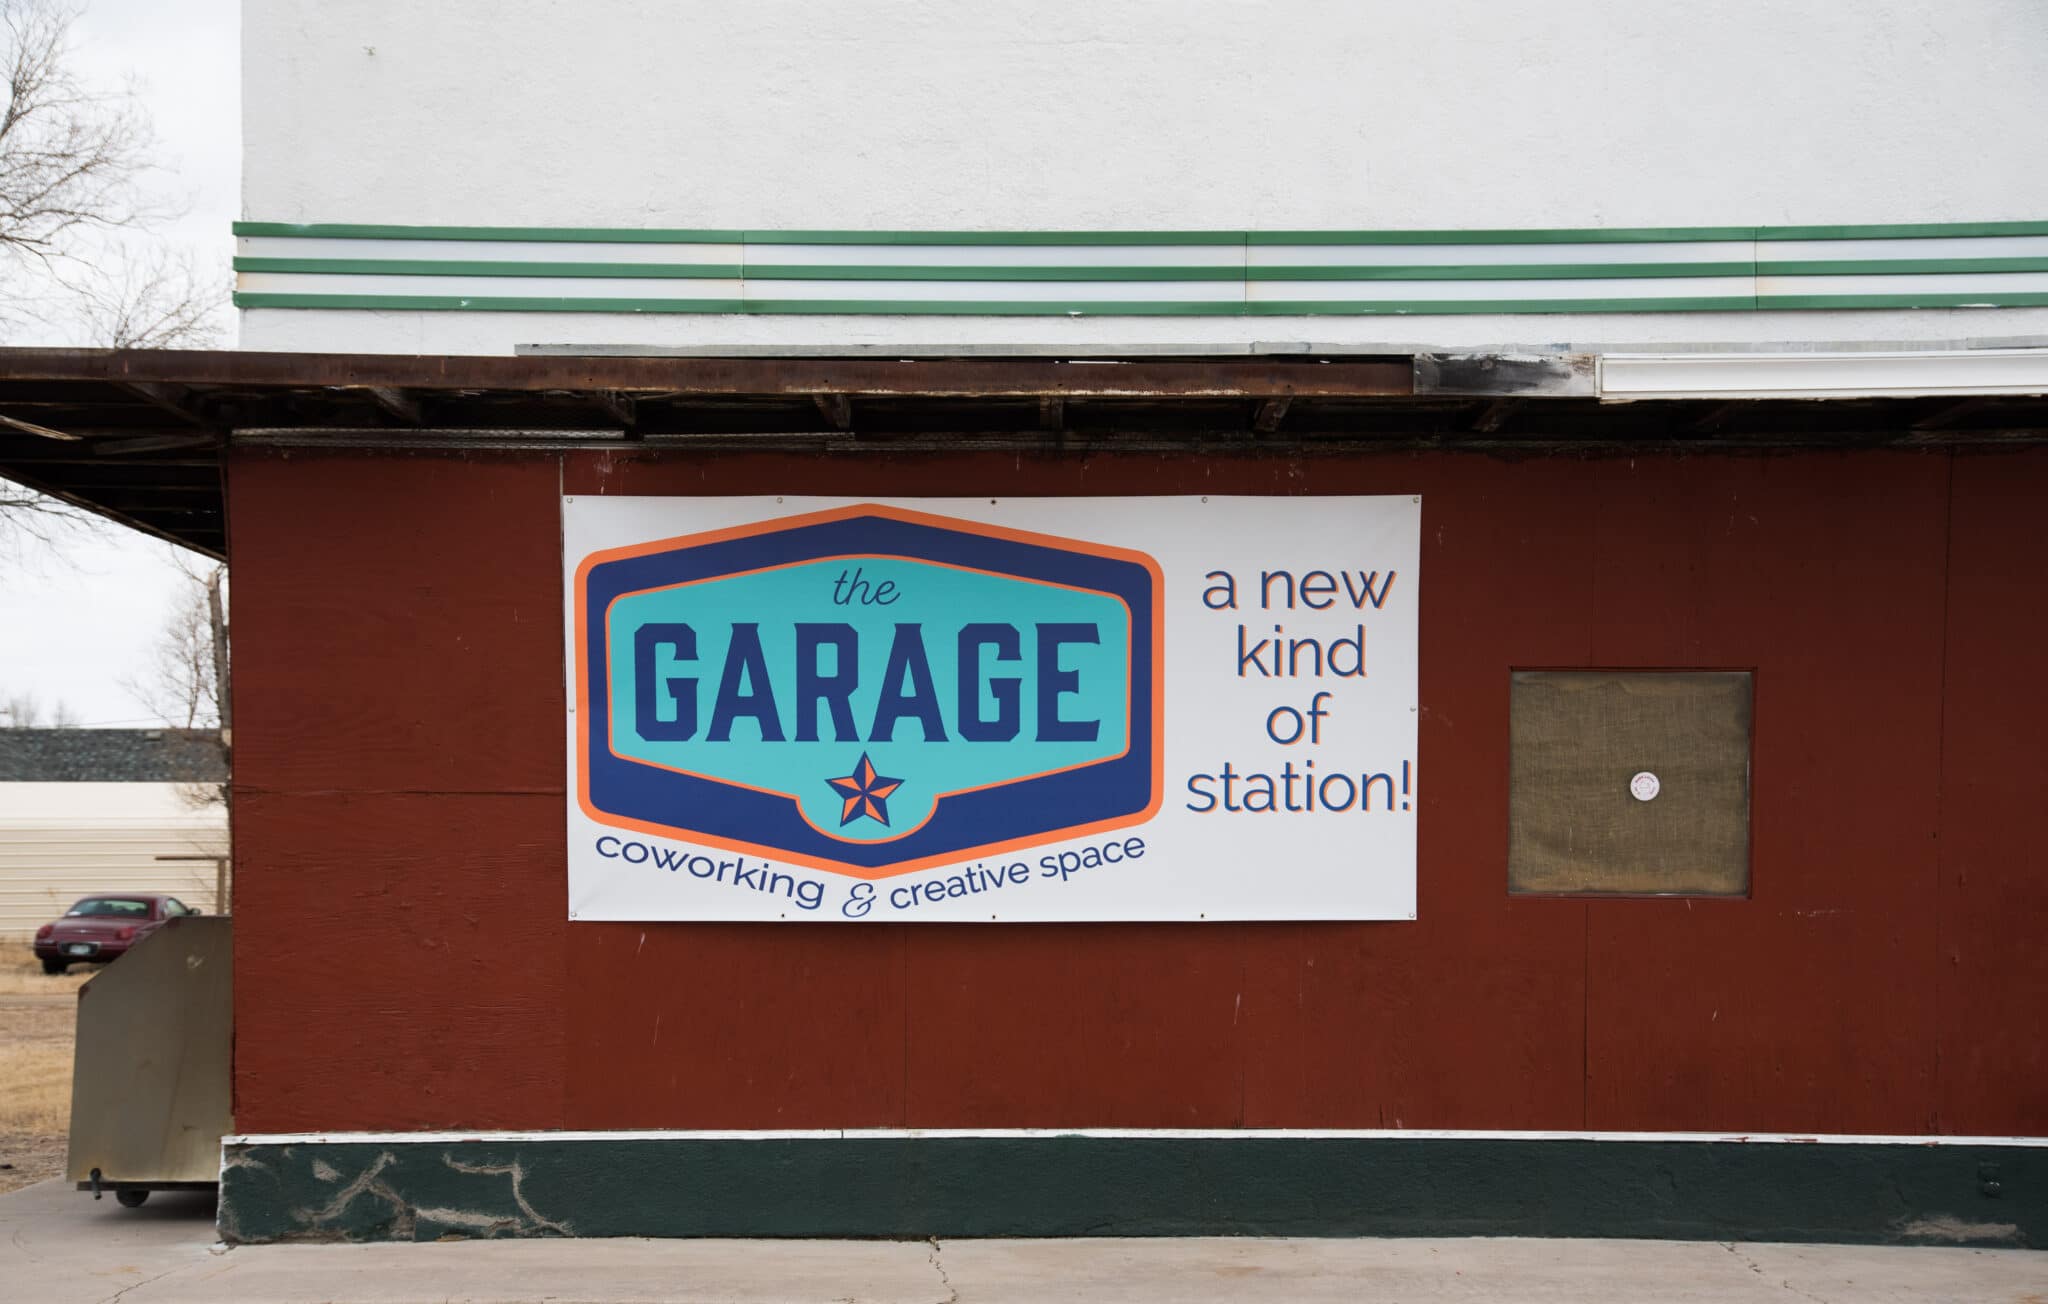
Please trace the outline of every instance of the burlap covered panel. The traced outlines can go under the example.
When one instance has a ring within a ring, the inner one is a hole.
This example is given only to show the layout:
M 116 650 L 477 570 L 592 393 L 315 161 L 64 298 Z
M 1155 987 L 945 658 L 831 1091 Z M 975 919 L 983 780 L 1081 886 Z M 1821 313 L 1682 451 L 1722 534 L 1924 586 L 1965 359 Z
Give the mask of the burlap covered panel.
M 1519 671 L 1512 674 L 1509 840 L 1509 884 L 1511 892 L 1745 895 L 1749 887 L 1749 809 L 1752 684 L 1748 672 L 1592 672 Z M 1657 776 L 1661 791 L 1647 802 L 1630 795 L 1631 777 L 1646 771 Z

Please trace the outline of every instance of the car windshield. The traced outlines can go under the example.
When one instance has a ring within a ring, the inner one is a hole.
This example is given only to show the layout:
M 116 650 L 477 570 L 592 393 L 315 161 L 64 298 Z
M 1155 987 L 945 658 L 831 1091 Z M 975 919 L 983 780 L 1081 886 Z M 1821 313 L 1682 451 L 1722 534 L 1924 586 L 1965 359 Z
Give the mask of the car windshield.
M 145 900 L 121 898 L 87 898 L 77 903 L 67 912 L 67 916 L 103 916 L 147 918 L 150 912 L 150 903 Z

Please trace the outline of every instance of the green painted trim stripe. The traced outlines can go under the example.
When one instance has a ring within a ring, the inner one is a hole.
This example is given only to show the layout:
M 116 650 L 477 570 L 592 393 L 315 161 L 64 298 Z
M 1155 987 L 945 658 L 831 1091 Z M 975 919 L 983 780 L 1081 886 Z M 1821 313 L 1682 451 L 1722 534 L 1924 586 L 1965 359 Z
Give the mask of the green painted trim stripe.
M 1756 307 L 1768 310 L 1833 309 L 2014 307 L 2048 305 L 2048 291 L 2002 291 L 1865 294 L 1818 294 L 1758 295 Z
M 234 270 L 273 273 L 575 277 L 634 279 L 648 277 L 813 280 L 1080 282 L 1203 281 L 1242 283 L 1246 270 L 1240 265 L 1216 267 L 1127 267 L 1105 266 L 1041 267 L 959 267 L 864 265 L 673 264 L 486 261 L 446 261 L 261 257 L 236 257 Z
M 452 240 L 614 243 L 703 243 L 901 245 L 1135 246 L 1244 245 L 1243 232 L 1029 231 L 763 231 L 679 229 L 430 226 L 330 223 L 293 224 L 236 220 L 232 228 L 236 236 L 360 239 Z
M 746 263 L 744 276 L 758 280 L 993 282 L 1214 282 L 1241 284 L 1247 278 L 1244 266 L 978 266 L 786 264 Z
M 1468 264 L 1325 266 L 1249 266 L 1245 271 L 1246 280 L 1308 282 L 1345 281 L 1435 281 L 1706 278 L 1743 277 L 1754 275 L 1754 262 L 1743 260 L 1713 262 Z
M 723 313 L 836 315 L 1083 316 L 1201 316 L 1438 315 L 1852 309 L 1973 308 L 2048 306 L 2048 291 L 2009 291 L 1964 293 L 1788 295 L 1552 299 L 1392 300 L 1019 301 L 951 300 L 608 298 L 493 296 L 273 293 L 244 291 L 232 296 L 240 308 L 546 312 L 649 314 Z
M 1243 315 L 1245 305 L 1241 299 L 1196 301 L 1149 300 L 1118 301 L 1114 300 L 996 300 L 976 301 L 916 300 L 750 299 L 746 301 L 748 313 L 786 315 L 920 315 L 1025 316 L 1222 316 Z
M 231 231 L 237 236 L 367 239 L 645 244 L 682 243 L 740 244 L 746 233 L 736 230 L 701 230 L 638 228 L 427 226 L 381 224 L 319 223 L 301 224 L 235 220 Z
M 236 292 L 234 306 L 245 308 L 305 308 L 429 311 L 489 311 L 652 314 L 721 313 L 844 315 L 1074 316 L 1243 315 L 1243 301 L 1056 301 L 828 300 L 695 299 L 471 296 Z
M 1247 233 L 1252 245 L 1321 244 L 1517 244 L 1811 240 L 1900 239 L 2048 235 L 2048 220 L 1994 222 L 1914 223 L 1814 226 L 1768 226 L 1370 231 L 1275 231 Z
M 1657 227 L 1653 228 L 1612 228 L 1409 230 L 1360 231 L 1309 230 L 1256 231 L 1246 233 L 1247 244 L 1257 246 L 1336 245 L 1469 245 L 1615 243 L 1669 243 L 1747 241 L 1755 238 L 1757 227 Z
M 1953 238 L 2048 235 L 2048 220 L 1858 225 L 1762 226 L 1755 229 L 1756 238 L 1764 241 L 1805 240 Z
M 744 234 L 746 244 L 777 245 L 845 245 L 916 246 L 920 245 L 1049 247 L 1056 246 L 1243 246 L 1247 235 L 1240 231 L 906 231 L 817 230 L 749 231 Z
M 1561 299 L 1381 300 L 1253 300 L 1246 303 L 1247 315 L 1266 316 L 1354 315 L 1436 315 L 1712 311 L 1751 310 L 1757 305 L 1753 295 L 1725 296 L 1602 297 Z
M 281 273 L 376 275 L 528 277 L 545 278 L 577 277 L 651 279 L 738 279 L 742 274 L 741 263 L 694 264 L 537 261 L 374 259 L 239 256 L 233 259 L 234 271 Z
M 227 1242 L 433 1240 L 446 1236 L 852 1237 L 865 1238 L 1100 1236 L 1571 1236 L 2048 1247 L 2048 1150 L 2016 1144 L 1776 1144 L 1742 1141 L 1257 1136 L 1219 1137 L 1040 1135 L 1036 1136 L 550 1137 L 493 1140 L 384 1138 L 311 1144 L 236 1142 L 224 1146 L 218 1227 Z
M 1624 298 L 1343 301 L 951 300 L 614 298 L 237 292 L 233 303 L 241 308 L 306 308 L 430 311 L 505 311 L 595 313 L 735 313 L 793 315 L 1126 316 L 1203 316 L 1424 315 L 1747 310 L 1758 306 L 1753 296 Z
M 314 308 L 431 311 L 498 311 L 600 313 L 731 313 L 841 315 L 967 315 L 980 316 L 1071 315 L 1138 316 L 1179 315 L 1242 315 L 1243 301 L 954 301 L 932 300 L 785 300 L 455 296 L 238 292 L 234 297 L 235 306 L 249 308 Z
M 291 278 L 236 294 L 243 308 L 664 314 L 705 313 L 934 316 L 1361 316 L 2026 307 L 2048 304 L 2048 253 L 1988 253 L 1980 257 L 1915 257 L 1910 240 L 2048 236 L 2048 221 L 1808 227 L 1719 227 L 1440 231 L 914 232 L 441 227 L 239 222 L 239 235 L 276 239 L 542 240 L 583 246 L 578 252 L 616 255 L 591 261 L 563 259 L 296 256 L 288 243 L 234 259 L 238 273 Z M 1155 266 L 1124 260 L 1033 264 L 1000 253 L 1002 247 L 1115 249 L 1162 246 L 1210 247 L 1242 251 L 1222 266 L 1167 255 Z M 857 246 L 979 247 L 1001 262 L 977 267 L 929 254 L 902 265 L 862 256 Z M 1631 246 L 1674 241 L 1731 241 L 1743 256 L 1699 261 L 1627 257 Z M 1771 257 L 1785 241 L 1858 240 L 1893 241 L 1875 257 Z M 718 245 L 716 261 L 662 263 L 617 256 L 633 247 L 685 242 Z M 1472 262 L 1469 249 L 1518 244 L 1543 248 L 1564 261 Z M 392 284 L 359 294 L 320 277 L 417 277 L 418 291 Z M 1486 298 L 1405 297 L 1401 284 L 1466 285 Z M 2016 277 L 1984 291 L 1926 282 L 1939 277 Z M 1839 291 L 1787 278 L 1894 278 Z M 472 294 L 449 293 L 434 279 L 507 280 Z M 842 245 L 850 261 L 832 264 L 796 252 L 807 245 Z M 1372 249 L 1422 247 L 1432 262 L 1396 263 Z M 1319 265 L 1283 251 L 1290 247 L 1348 255 L 1343 265 Z M 694 297 L 650 296 L 654 283 L 689 280 L 722 284 L 673 287 Z M 905 297 L 917 283 L 958 287 L 951 298 Z M 777 282 L 845 283 L 856 297 L 828 298 L 818 287 Z M 1176 284 L 1214 287 L 1176 298 L 1157 288 Z M 1281 250 L 1270 266 L 1252 262 L 1252 246 Z M 1262 286 L 1320 286 L 1320 299 Z M 1055 298 L 1026 298 L 1004 285 L 1040 287 Z M 1083 286 L 1109 286 L 1107 299 L 1086 299 Z M 1636 282 L 1600 293 L 1601 281 Z M 1380 298 L 1361 287 L 1386 286 Z
M 1661 279 L 1676 277 L 1744 277 L 1754 274 L 1753 262 L 1562 264 L 1474 264 L 1452 265 L 1154 267 L 1142 266 L 977 266 L 786 264 L 758 264 L 746 262 L 743 274 L 750 279 L 993 282 L 1168 282 L 1172 281 L 1261 282 L 1536 280 L 1561 280 L 1590 278 Z
M 378 259 L 239 256 L 232 261 L 236 271 L 330 275 L 377 275 L 636 278 L 742 278 L 764 280 L 991 282 L 1269 282 L 1632 279 L 1751 276 L 1757 268 L 1753 262 L 1336 266 L 971 266 L 717 263 L 696 264 L 536 261 Z M 1983 261 L 2037 261 L 2048 271 L 2048 258 L 2037 260 L 1978 260 Z
M 738 313 L 748 310 L 743 299 L 600 299 L 533 296 L 391 295 L 375 294 L 317 294 L 237 292 L 232 296 L 235 306 L 245 308 L 296 308 L 443 311 L 670 313 Z
M 2048 271 L 2048 257 L 2009 256 L 2003 257 L 1929 259 L 1787 260 L 1766 260 L 1755 263 L 1756 274 L 1766 276 L 1813 275 L 1889 275 L 2019 273 Z
M 236 221 L 232 231 L 239 236 L 377 239 L 623 243 L 737 243 L 754 244 L 1111 246 L 1236 245 L 1447 245 L 1950 238 L 2048 234 L 2048 221 L 2015 221 L 1809 226 L 1752 226 L 1344 231 L 1339 230 L 1225 231 L 920 231 L 667 229 L 560 227 L 507 227 Z

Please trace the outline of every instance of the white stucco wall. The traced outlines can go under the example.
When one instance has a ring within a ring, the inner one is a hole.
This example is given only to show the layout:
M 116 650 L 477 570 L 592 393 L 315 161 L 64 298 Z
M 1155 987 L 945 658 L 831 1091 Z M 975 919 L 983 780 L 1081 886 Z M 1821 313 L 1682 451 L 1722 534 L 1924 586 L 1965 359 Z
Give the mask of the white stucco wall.
M 1826 4 L 1803 0 L 1557 0 L 1542 6 L 1495 0 L 1048 0 L 1000 7 L 918 0 L 462 0 L 265 0 L 244 6 L 244 217 L 267 222 L 789 229 L 1183 229 L 1599 227 L 1921 222 L 2048 218 L 2048 26 L 2048 7 L 2033 0 Z M 245 346 L 501 352 L 518 342 L 1059 341 L 1279 340 L 1489 342 L 1603 339 L 1900 339 L 2048 333 L 2048 308 L 1968 314 L 1805 313 L 1636 316 L 1579 322 L 1523 317 L 1315 319 L 881 319 L 249 311 Z

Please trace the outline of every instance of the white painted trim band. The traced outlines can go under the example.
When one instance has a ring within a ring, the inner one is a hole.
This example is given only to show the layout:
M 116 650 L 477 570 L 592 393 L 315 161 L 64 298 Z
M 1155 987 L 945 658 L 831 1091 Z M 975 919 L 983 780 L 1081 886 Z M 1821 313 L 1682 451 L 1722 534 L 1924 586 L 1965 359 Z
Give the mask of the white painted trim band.
M 2048 348 L 1818 353 L 1606 353 L 1598 360 L 1598 391 L 1604 400 L 1719 398 L 1811 398 L 2003 395 L 2048 393 Z
M 1062 1138 L 1176 1140 L 1264 1140 L 1585 1141 L 1644 1143 L 1726 1143 L 1891 1146 L 1988 1146 L 2048 1148 L 2048 1137 L 1831 1134 L 1380 1129 L 1048 1129 L 926 1129 L 503 1131 L 364 1132 L 237 1134 L 222 1137 L 223 1148 L 263 1145 L 500 1143 L 542 1141 L 891 1141 L 949 1139 L 1000 1139 L 1037 1140 Z

